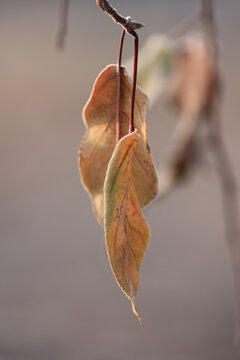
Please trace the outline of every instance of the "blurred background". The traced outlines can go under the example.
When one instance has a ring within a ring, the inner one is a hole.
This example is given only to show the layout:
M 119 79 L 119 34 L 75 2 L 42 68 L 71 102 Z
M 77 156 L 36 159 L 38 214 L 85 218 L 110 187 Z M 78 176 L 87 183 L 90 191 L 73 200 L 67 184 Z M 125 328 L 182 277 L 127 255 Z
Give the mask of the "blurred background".
M 98 9 L 94 1 L 70 0 L 69 27 L 65 50 L 61 53 L 54 50 L 54 39 L 57 19 L 58 0 L 0 0 L 0 107 L 1 111 L 0 138 L 0 360 L 7 360 L 130 360 L 237 360 L 233 344 L 234 328 L 233 285 L 230 260 L 225 242 L 218 182 L 213 172 L 198 170 L 189 182 L 181 187 L 159 205 L 151 208 L 146 215 L 151 227 L 151 242 L 143 263 L 137 305 L 144 324 L 140 327 L 131 311 L 130 304 L 116 284 L 107 261 L 103 230 L 93 216 L 88 195 L 81 184 L 78 167 L 78 149 L 85 130 L 81 117 L 82 109 L 89 96 L 96 76 L 107 64 L 116 62 L 121 29 Z M 239 156 L 239 95 L 240 89 L 239 66 L 240 0 L 216 0 L 216 16 L 221 44 L 221 65 L 224 76 L 225 90 L 222 106 L 224 137 L 237 179 L 240 177 Z M 145 28 L 139 31 L 141 44 L 152 32 L 166 32 L 183 19 L 199 8 L 199 0 L 115 0 L 111 3 L 124 15 L 129 15 L 146 24 Z M 149 138 L 155 163 L 159 164 L 169 136 L 171 126 L 166 119 L 160 118 L 157 105 L 149 113 L 148 126 Z M 132 55 L 132 39 L 127 38 L 124 53 L 125 59 Z

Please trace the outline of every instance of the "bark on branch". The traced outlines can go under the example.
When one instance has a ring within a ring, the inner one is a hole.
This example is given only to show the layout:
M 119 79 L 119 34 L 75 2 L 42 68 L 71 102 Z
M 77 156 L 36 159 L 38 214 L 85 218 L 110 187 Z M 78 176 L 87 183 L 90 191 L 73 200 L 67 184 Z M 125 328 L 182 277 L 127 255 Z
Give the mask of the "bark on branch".
M 111 16 L 114 21 L 122 26 L 126 31 L 128 33 L 136 38 L 136 34 L 135 30 L 136 30 L 145 26 L 144 25 L 131 19 L 129 16 L 125 17 L 119 14 L 116 9 L 115 9 L 111 6 L 107 0 L 96 0 L 97 5 L 99 6 L 101 10 Z

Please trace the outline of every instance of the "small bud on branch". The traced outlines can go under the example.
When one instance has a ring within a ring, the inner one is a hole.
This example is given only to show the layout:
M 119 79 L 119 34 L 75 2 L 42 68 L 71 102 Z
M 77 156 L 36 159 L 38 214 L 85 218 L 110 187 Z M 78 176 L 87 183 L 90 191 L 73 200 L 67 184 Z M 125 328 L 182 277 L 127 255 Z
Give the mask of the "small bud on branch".
M 125 17 L 119 14 L 116 9 L 115 9 L 111 6 L 107 0 L 96 0 L 97 5 L 101 8 L 100 9 L 106 13 L 113 18 L 114 21 L 119 24 L 125 29 L 127 33 L 135 37 L 136 37 L 136 35 L 135 30 L 136 30 L 145 26 L 144 25 L 131 19 L 129 16 Z

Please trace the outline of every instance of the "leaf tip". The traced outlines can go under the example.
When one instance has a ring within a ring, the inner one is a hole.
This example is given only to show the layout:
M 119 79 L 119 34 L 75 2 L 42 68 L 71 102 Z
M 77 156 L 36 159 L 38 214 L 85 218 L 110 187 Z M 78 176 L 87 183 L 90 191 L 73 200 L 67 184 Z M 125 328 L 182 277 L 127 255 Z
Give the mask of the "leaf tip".
M 135 302 L 132 300 L 131 301 L 132 307 L 132 311 L 134 315 L 135 315 L 138 320 L 139 324 L 142 325 L 142 321 L 140 315 L 138 313 L 138 311 L 137 311 Z

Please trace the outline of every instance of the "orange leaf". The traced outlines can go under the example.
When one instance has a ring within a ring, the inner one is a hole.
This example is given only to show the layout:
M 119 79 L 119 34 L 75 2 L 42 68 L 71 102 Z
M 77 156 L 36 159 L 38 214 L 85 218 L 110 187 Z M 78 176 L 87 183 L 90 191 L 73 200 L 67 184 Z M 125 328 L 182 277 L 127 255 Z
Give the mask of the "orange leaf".
M 96 216 L 101 224 L 103 224 L 103 188 L 107 167 L 112 154 L 116 145 L 116 114 L 117 92 L 117 65 L 110 65 L 101 72 L 96 81 L 90 98 L 85 107 L 83 113 L 83 117 L 87 128 L 87 132 L 82 142 L 80 152 L 80 166 L 83 182 L 91 196 Z M 135 110 L 135 126 L 138 130 L 140 137 L 133 159 L 133 177 L 139 203 L 141 207 L 151 201 L 157 195 L 157 176 L 155 172 L 150 152 L 147 138 L 146 121 L 146 117 L 148 105 L 148 97 L 138 87 L 136 91 Z M 132 85 L 124 67 L 121 70 L 121 92 L 120 115 L 120 137 L 125 136 L 128 132 L 129 123 Z
M 139 205 L 134 185 L 134 179 L 132 173 L 132 167 L 134 159 L 134 154 L 137 148 L 137 143 L 141 140 L 136 131 L 120 139 L 114 151 L 108 166 L 104 188 L 104 200 L 105 204 L 104 215 L 105 237 L 109 260 L 112 268 L 113 273 L 120 287 L 131 301 L 134 314 L 140 319 L 135 307 L 135 298 L 139 285 L 139 270 L 149 241 L 150 233 L 150 229 L 144 218 Z

